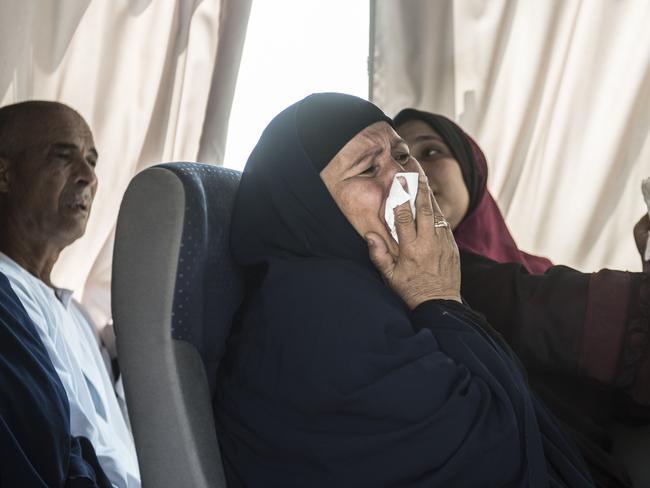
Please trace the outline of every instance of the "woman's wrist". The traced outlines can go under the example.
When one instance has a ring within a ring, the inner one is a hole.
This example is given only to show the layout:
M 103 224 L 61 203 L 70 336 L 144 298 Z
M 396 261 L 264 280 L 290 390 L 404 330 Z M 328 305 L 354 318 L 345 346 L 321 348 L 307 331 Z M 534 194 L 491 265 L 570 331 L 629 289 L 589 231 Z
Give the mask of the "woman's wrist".
M 416 294 L 404 300 L 408 306 L 410 310 L 414 310 L 420 305 L 426 302 L 434 300 L 446 300 L 455 301 L 462 304 L 462 300 L 459 292 L 427 292 L 429 293 Z

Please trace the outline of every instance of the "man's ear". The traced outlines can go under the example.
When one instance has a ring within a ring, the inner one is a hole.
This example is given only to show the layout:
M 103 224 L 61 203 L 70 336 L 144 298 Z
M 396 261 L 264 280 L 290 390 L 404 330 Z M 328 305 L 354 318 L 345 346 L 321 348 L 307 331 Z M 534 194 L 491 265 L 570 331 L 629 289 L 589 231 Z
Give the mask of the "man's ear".
M 10 179 L 9 172 L 10 172 L 9 168 L 10 164 L 8 159 L 0 156 L 0 193 L 8 193 L 10 189 Z

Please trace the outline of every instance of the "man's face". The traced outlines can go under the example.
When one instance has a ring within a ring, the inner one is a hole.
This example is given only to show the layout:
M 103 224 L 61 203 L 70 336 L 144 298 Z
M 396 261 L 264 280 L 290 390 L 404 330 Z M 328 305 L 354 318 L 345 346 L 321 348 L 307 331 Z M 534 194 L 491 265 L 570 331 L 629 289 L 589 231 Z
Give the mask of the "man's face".
M 4 161 L 7 167 L 6 182 L 0 191 L 5 193 L 5 217 L 19 223 L 36 242 L 51 242 L 65 247 L 84 234 L 97 184 L 95 169 L 97 155 L 91 131 L 81 117 L 73 111 L 62 107 L 44 112 L 31 118 L 29 133 L 24 133 L 18 143 L 22 149 L 14 161 Z
M 399 172 L 422 172 L 414 158 L 410 156 L 407 145 L 386 122 L 377 122 L 364 129 L 346 144 L 320 173 L 321 178 L 341 211 L 359 234 L 363 236 L 372 231 L 383 237 L 392 248 L 396 247 L 384 220 L 385 205 L 395 174 Z

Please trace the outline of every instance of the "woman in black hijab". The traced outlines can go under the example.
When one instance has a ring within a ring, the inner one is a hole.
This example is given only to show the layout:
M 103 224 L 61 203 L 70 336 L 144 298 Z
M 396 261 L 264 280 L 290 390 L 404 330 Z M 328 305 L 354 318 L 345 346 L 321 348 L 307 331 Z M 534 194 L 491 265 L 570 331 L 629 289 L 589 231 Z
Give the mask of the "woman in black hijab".
M 469 487 L 473 486 L 594 487 L 583 460 L 541 403 L 530 392 L 517 360 L 492 329 L 460 301 L 458 251 L 424 178 L 420 178 L 415 221 L 406 203 L 395 212 L 400 245 L 391 239 L 383 222 L 384 201 L 397 171 L 422 171 L 392 128 L 392 121 L 371 103 L 343 94 L 315 94 L 287 108 L 268 125 L 244 170 L 233 213 L 231 245 L 234 257 L 247 273 L 248 292 L 233 329 L 218 380 L 215 415 L 229 487 L 246 486 L 348 486 Z

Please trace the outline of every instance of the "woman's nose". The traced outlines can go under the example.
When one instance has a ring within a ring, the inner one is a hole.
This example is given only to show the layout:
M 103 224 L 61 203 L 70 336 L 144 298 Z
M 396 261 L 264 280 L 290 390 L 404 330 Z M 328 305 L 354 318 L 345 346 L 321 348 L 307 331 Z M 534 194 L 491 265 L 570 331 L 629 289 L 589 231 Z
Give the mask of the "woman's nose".
M 384 182 L 386 186 L 386 191 L 389 191 L 392 184 L 394 178 L 397 173 L 404 172 L 404 168 L 400 165 L 391 157 L 388 163 L 386 168 L 385 175 L 386 181 Z

